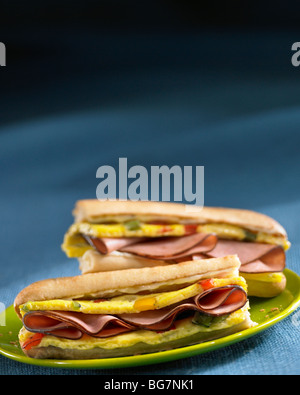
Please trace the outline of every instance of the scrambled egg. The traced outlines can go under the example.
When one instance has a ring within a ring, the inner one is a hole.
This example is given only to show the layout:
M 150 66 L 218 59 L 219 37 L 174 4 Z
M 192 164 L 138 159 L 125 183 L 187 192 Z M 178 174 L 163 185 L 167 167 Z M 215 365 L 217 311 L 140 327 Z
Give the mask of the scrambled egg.
M 198 232 L 211 233 L 217 234 L 220 238 L 227 239 L 231 239 L 243 241 L 254 241 L 260 243 L 272 244 L 277 245 L 281 245 L 286 251 L 290 246 L 290 242 L 283 237 L 271 235 L 263 232 L 254 233 L 237 226 L 228 224 L 219 224 L 215 223 L 211 224 L 199 225 L 197 229 Z
M 29 311 L 52 311 L 56 310 L 65 311 L 74 311 L 89 314 L 110 314 L 137 313 L 141 311 L 159 309 L 195 296 L 204 290 L 200 282 L 191 285 L 175 291 L 157 293 L 146 295 L 141 295 L 137 294 L 133 295 L 124 295 L 115 297 L 108 300 L 101 301 L 77 300 L 66 300 L 62 299 L 42 301 L 29 301 L 19 307 L 22 315 Z M 247 291 L 247 286 L 245 280 L 241 277 L 233 277 L 235 278 L 213 279 L 211 281 L 212 287 L 218 287 L 228 285 L 238 285 L 242 287 Z
M 151 237 L 174 236 L 182 236 L 186 234 L 186 226 L 183 224 L 148 224 L 137 221 L 133 221 L 126 223 L 104 224 L 76 223 L 71 226 L 65 236 L 62 248 L 69 258 L 81 257 L 88 249 L 93 249 L 81 235 L 83 234 L 88 236 L 97 238 L 106 237 Z M 221 238 L 239 240 L 246 240 L 269 244 L 280 245 L 286 250 L 289 248 L 290 244 L 285 238 L 271 235 L 262 232 L 254 233 L 234 225 L 213 223 L 211 224 L 198 225 L 197 232 L 210 233 L 215 233 Z

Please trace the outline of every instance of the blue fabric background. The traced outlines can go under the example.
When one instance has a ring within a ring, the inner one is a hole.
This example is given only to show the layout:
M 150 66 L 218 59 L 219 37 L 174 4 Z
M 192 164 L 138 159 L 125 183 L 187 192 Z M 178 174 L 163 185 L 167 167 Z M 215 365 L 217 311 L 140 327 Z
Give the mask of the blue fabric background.
M 40 28 L 40 34 L 28 29 L 25 37 L 6 31 L 9 43 L 20 42 L 25 53 L 30 42 L 31 56 L 8 58 L 7 67 L 0 70 L 5 95 L 0 98 L 0 149 L 1 187 L 0 234 L 1 246 L 0 301 L 7 306 L 11 305 L 17 293 L 31 282 L 50 277 L 79 274 L 77 261 L 66 258 L 60 248 L 64 233 L 72 221 L 71 211 L 77 199 L 96 197 L 96 169 L 103 164 L 117 166 L 119 157 L 128 157 L 128 166 L 139 164 L 148 168 L 152 165 L 205 165 L 205 204 L 258 210 L 274 217 L 287 229 L 292 246 L 287 255 L 287 266 L 300 274 L 299 254 L 300 174 L 299 148 L 300 144 L 300 69 L 291 65 L 291 44 L 299 39 L 299 32 L 258 29 L 205 29 L 201 31 L 180 33 L 160 32 L 153 33 L 100 34 L 90 29 L 82 31 L 63 28 L 47 31 Z M 229 374 L 300 374 L 299 311 L 275 326 L 256 336 L 237 344 L 206 354 L 161 365 L 133 368 L 136 374 Z M 75 371 L 43 368 L 22 364 L 0 357 L 0 374 L 76 374 L 132 374 L 133 369 Z

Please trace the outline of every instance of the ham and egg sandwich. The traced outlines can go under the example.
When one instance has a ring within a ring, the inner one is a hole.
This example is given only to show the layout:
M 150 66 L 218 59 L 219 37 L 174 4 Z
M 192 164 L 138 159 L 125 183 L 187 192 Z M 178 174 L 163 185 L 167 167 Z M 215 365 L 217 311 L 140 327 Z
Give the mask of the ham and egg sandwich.
M 276 221 L 268 216 L 254 211 L 229 208 L 204 207 L 198 210 L 187 210 L 186 205 L 177 203 L 142 201 L 101 201 L 92 199 L 78 201 L 73 212 L 75 220 L 65 235 L 62 248 L 69 258 L 79 258 L 81 273 L 87 273 L 171 265 L 175 263 L 192 260 L 194 261 L 237 254 L 241 262 L 240 273 L 246 280 L 248 285 L 248 295 L 263 297 L 272 297 L 285 290 L 286 280 L 283 271 L 286 265 L 286 251 L 290 246 L 285 229 Z
M 237 255 L 177 263 L 170 263 L 166 265 L 82 274 L 77 276 L 42 280 L 29 285 L 17 295 L 14 305 L 16 312 L 23 324 L 19 334 L 19 342 L 25 354 L 31 358 L 83 359 L 105 358 L 157 352 L 207 341 L 239 332 L 255 325 L 250 318 L 246 282 L 239 274 L 240 262 Z

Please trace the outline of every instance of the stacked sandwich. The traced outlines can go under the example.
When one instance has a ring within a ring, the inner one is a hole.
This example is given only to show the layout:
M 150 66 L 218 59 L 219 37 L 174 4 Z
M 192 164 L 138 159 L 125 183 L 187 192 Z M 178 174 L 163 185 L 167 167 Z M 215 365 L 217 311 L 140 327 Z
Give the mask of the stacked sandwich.
M 274 220 L 260 214 L 242 210 L 206 208 L 197 213 L 186 211 L 184 205 L 171 203 L 104 201 L 86 200 L 77 202 L 74 212 L 75 221 L 66 234 L 62 247 L 69 257 L 78 257 L 82 274 L 78 276 L 44 280 L 32 284 L 20 292 L 15 301 L 15 309 L 23 324 L 19 337 L 21 347 L 28 356 L 36 358 L 79 359 L 102 358 L 132 355 L 166 350 L 219 338 L 254 326 L 249 313 L 248 290 L 259 296 L 271 296 L 281 292 L 285 285 L 283 270 L 285 263 L 285 250 L 289 245 L 284 229 Z

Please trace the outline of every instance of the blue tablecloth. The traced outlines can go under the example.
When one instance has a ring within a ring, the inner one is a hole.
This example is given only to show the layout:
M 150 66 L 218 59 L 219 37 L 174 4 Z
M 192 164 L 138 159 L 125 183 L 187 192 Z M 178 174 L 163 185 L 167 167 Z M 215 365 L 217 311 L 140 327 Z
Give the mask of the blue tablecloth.
M 299 157 L 300 133 L 299 71 L 290 64 L 290 42 L 294 36 L 281 36 L 277 41 L 267 34 L 262 37 L 208 34 L 179 37 L 147 39 L 151 53 L 141 52 L 138 67 L 130 64 L 116 71 L 104 68 L 97 72 L 74 74 L 63 80 L 35 82 L 35 87 L 1 101 L 2 122 L 0 133 L 1 192 L 0 229 L 1 251 L 0 299 L 6 306 L 11 305 L 17 293 L 31 282 L 46 278 L 79 274 L 77 261 L 66 258 L 60 247 L 64 233 L 72 221 L 71 209 L 77 199 L 96 197 L 96 169 L 102 165 L 118 166 L 118 157 L 128 157 L 128 166 L 142 165 L 149 169 L 151 165 L 205 166 L 205 204 L 211 206 L 237 207 L 257 210 L 272 216 L 287 229 L 292 246 L 287 255 L 287 266 L 300 274 L 299 216 L 300 212 L 300 161 Z M 226 348 L 190 358 L 153 366 L 134 368 L 135 373 L 150 374 L 274 374 L 300 374 L 300 328 L 296 313 L 256 336 Z M 18 363 L 0 356 L 0 374 L 132 374 L 132 369 L 78 371 L 44 368 Z M 156 61 L 156 67 L 148 63 L 152 53 Z M 140 41 L 136 41 L 137 49 L 144 48 Z M 248 42 L 248 52 L 244 49 L 243 42 Z M 28 72 L 34 80 L 34 71 Z M 158 62 L 166 56 L 168 61 Z M 184 61 L 189 54 L 189 62 Z

